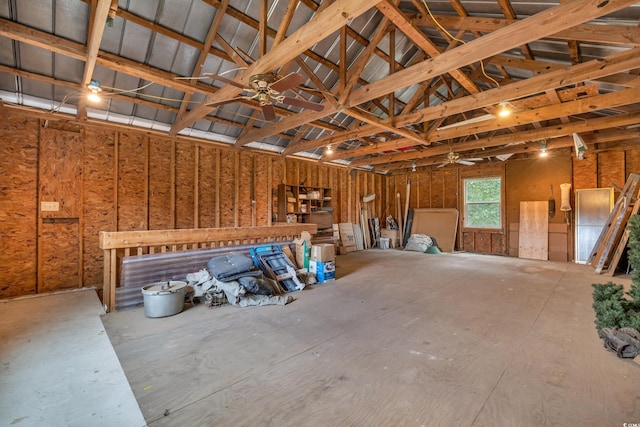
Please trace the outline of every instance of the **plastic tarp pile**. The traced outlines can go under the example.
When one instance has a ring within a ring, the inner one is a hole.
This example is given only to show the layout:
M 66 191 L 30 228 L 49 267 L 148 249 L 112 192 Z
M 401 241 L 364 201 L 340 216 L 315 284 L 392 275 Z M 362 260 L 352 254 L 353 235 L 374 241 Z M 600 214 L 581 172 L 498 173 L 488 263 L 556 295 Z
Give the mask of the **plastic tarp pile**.
M 412 251 L 424 253 L 437 254 L 441 253 L 438 248 L 435 238 L 426 235 L 420 234 L 412 234 L 408 240 L 405 246 L 404 251 Z
M 225 297 L 230 304 L 241 307 L 267 305 L 284 305 L 292 301 L 293 297 L 289 295 L 283 295 L 283 290 L 277 281 L 264 277 L 264 272 L 257 268 L 253 260 L 246 255 L 239 253 L 231 253 L 210 259 L 207 265 L 207 269 L 203 269 L 196 273 L 188 274 L 186 278 L 194 293 L 194 297 L 203 298 L 208 301 Z

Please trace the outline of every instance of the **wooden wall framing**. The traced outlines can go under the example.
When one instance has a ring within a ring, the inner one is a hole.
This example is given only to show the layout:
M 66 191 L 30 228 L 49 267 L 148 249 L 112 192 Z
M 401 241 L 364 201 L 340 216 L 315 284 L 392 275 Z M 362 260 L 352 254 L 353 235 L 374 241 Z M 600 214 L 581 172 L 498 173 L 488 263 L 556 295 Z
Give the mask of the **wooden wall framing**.
M 500 230 L 464 230 L 462 211 L 456 249 L 515 256 L 510 249 L 517 240 L 517 233 L 509 231 L 509 226 L 517 230 L 518 212 L 512 208 L 521 200 L 547 200 L 549 182 L 553 183 L 557 203 L 560 196 L 556 183 L 572 182 L 572 190 L 623 185 L 629 173 L 640 173 L 640 150 L 628 145 L 587 151 L 584 160 L 577 160 L 570 150 L 559 152 L 555 162 L 560 173 L 550 177 L 549 167 L 541 167 L 538 158 L 504 162 L 492 161 L 473 166 L 420 167 L 417 171 L 384 175 L 323 164 L 312 160 L 280 156 L 214 143 L 165 136 L 115 125 L 80 122 L 53 117 L 46 120 L 34 113 L 4 108 L 0 128 L 0 235 L 4 246 L 0 254 L 0 299 L 81 286 L 101 287 L 103 276 L 103 255 L 98 246 L 99 231 L 114 231 L 268 226 L 272 224 L 273 193 L 280 183 L 327 187 L 332 189 L 334 221 L 358 223 L 362 197 L 375 192 L 377 198 L 369 204 L 372 216 L 379 217 L 383 227 L 387 216 L 396 217 L 396 197 L 398 193 L 404 210 L 407 184 L 410 180 L 409 208 L 462 208 L 462 180 L 467 177 L 503 176 L 505 183 L 505 206 L 503 226 Z M 566 229 L 568 260 L 572 259 L 572 226 L 563 227 L 564 217 L 559 211 L 551 223 L 560 242 Z M 58 211 L 41 210 L 41 202 L 59 202 Z M 555 259 L 566 259 L 562 253 L 556 253 Z M 531 182 L 520 189 L 519 183 Z
M 348 208 L 357 204 L 345 198 L 347 186 L 365 180 L 370 191 L 377 191 L 384 178 L 360 170 L 352 180 L 346 168 L 326 165 L 304 159 L 288 158 L 220 144 L 168 137 L 133 129 L 61 119 L 41 119 L 35 115 L 4 110 L 5 118 L 0 125 L 0 194 L 2 202 L 0 209 L 0 234 L 5 248 L 0 253 L 0 299 L 83 286 L 101 288 L 103 280 L 103 254 L 98 245 L 99 231 L 123 231 L 272 226 L 273 191 L 281 183 L 305 183 L 311 186 L 327 186 L 333 189 L 334 222 L 344 222 L 355 216 Z M 40 201 L 59 203 L 58 211 L 40 211 Z

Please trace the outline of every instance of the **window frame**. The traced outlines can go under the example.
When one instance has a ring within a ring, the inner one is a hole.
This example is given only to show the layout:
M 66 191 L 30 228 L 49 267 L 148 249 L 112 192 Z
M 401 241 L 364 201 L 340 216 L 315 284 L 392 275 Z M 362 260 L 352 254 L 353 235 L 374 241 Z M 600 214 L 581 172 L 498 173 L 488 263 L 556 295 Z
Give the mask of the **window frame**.
M 462 178 L 462 196 L 463 210 L 464 214 L 462 224 L 465 229 L 494 230 L 501 230 L 504 225 L 504 201 L 503 190 L 504 180 L 502 176 L 498 175 L 494 175 L 490 176 Z M 490 179 L 497 179 L 500 183 L 500 188 L 499 201 L 495 202 L 467 202 L 467 183 L 471 181 L 477 181 L 488 180 Z M 485 226 L 479 225 L 468 225 L 467 221 L 469 217 L 468 210 L 468 205 L 478 204 L 498 204 L 499 219 L 499 223 L 497 226 L 489 225 Z

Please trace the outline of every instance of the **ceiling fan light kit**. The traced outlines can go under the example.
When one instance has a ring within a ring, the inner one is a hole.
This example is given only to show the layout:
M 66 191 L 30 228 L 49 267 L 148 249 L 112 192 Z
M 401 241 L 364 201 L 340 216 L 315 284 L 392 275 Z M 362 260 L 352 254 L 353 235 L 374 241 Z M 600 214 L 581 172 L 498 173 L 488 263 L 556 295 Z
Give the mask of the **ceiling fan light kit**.
M 288 90 L 292 90 L 306 81 L 305 77 L 298 73 L 291 73 L 281 78 L 276 73 L 271 72 L 252 75 L 248 81 L 248 86 L 245 86 L 231 79 L 217 75 L 205 73 L 205 75 L 219 81 L 242 89 L 250 94 L 226 100 L 206 104 L 211 107 L 218 107 L 226 104 L 233 103 L 241 99 L 258 101 L 266 121 L 273 121 L 277 118 L 274 103 L 289 105 L 305 109 L 310 109 L 316 111 L 323 111 L 324 105 L 311 102 L 304 99 L 295 98 L 283 95 L 282 93 Z

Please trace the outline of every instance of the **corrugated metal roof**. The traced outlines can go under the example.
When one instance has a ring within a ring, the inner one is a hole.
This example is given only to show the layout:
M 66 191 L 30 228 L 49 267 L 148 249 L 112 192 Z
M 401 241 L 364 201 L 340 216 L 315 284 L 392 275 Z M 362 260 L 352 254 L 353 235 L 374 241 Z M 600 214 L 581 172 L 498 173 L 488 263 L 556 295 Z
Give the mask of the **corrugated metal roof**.
M 118 2 L 116 14 L 105 28 L 100 43 L 100 51 L 113 56 L 98 61 L 91 77 L 101 83 L 104 97 L 100 104 L 87 106 L 87 114 L 91 118 L 168 131 L 176 121 L 182 103 L 189 100 L 188 110 L 196 107 L 225 83 L 211 77 L 198 80 L 201 88 L 210 87 L 210 94 L 200 89 L 188 97 L 183 87 L 165 83 L 157 76 L 176 77 L 204 76 L 206 72 L 232 79 L 243 72 L 243 68 L 228 57 L 219 39 L 212 44 L 216 54 L 209 54 L 198 72 L 193 73 L 205 39 L 222 3 L 214 0 L 123 0 Z M 86 89 L 81 86 L 86 60 L 70 52 L 78 45 L 88 44 L 91 20 L 91 2 L 78 0 L 43 1 L 27 0 L 9 0 L 0 4 L 1 25 L 18 24 L 19 30 L 9 30 L 10 35 L 0 36 L 0 65 L 5 66 L 0 74 L 0 96 L 4 101 L 61 113 L 76 114 L 76 108 Z M 303 84 L 309 88 L 329 91 L 334 100 L 339 99 L 341 49 L 345 48 L 347 77 L 365 52 L 366 44 L 378 30 L 383 14 L 373 7 L 348 22 L 348 38 L 341 42 L 339 30 L 329 37 L 318 39 L 301 59 L 324 87 L 319 88 L 310 78 Z M 272 126 L 248 104 L 240 100 L 217 108 L 208 115 L 191 123 L 179 133 L 232 143 L 250 121 L 257 130 Z M 260 1 L 234 1 L 226 11 L 217 34 L 250 63 L 260 58 Z M 577 52 L 573 52 L 565 39 L 549 37 L 531 41 L 527 46 L 533 61 L 545 61 L 570 66 L 576 53 L 585 62 L 628 50 L 639 43 L 635 32 L 626 44 L 593 40 L 579 41 Z M 339 109 L 309 124 L 280 130 L 249 145 L 270 150 L 283 150 L 293 138 L 309 141 L 318 140 L 363 124 L 346 111 Z M 518 66 L 496 67 L 488 58 L 483 76 L 477 63 L 465 66 L 461 69 L 483 91 L 498 86 L 490 80 L 509 82 L 531 78 L 536 74 Z M 377 120 L 386 120 L 390 114 L 399 114 L 420 88 L 417 82 L 393 92 L 398 104 L 394 112 L 386 111 L 389 105 L 388 97 L 366 102 L 356 107 Z M 377 46 L 378 52 L 370 57 L 359 77 L 361 82 L 375 82 L 388 76 L 390 67 L 384 56 L 389 55 L 391 38 L 388 33 Z M 394 52 L 398 70 L 411 66 L 423 51 L 398 28 L 394 32 Z M 628 26 L 635 29 L 640 17 L 640 5 L 632 5 L 590 22 L 602 25 Z M 470 17 L 505 19 L 505 13 L 496 1 L 461 1 L 460 5 Z M 306 0 L 297 3 L 286 33 L 289 37 L 316 16 L 319 5 Z M 267 53 L 273 48 L 273 37 L 287 13 L 288 0 L 268 1 L 267 23 L 272 32 L 267 39 Z M 512 0 L 510 4 L 517 20 L 530 17 L 560 4 L 556 1 L 526 1 Z M 435 90 L 427 98 L 430 105 L 440 104 L 461 91 L 461 84 L 448 76 L 433 83 Z M 420 30 L 442 52 L 450 42 L 437 27 L 421 25 Z M 435 16 L 459 17 L 458 13 L 450 1 L 430 1 L 426 4 Z M 51 49 L 45 47 L 15 31 L 41 31 L 53 37 Z M 425 14 L 411 1 L 401 1 L 399 7 L 408 21 Z M 461 35 L 458 28 L 446 28 L 468 43 L 487 31 L 466 31 Z M 275 70 L 281 73 L 295 72 L 307 77 L 307 71 L 294 61 Z M 325 105 L 329 103 L 319 92 L 299 91 L 307 100 Z M 361 136 L 341 141 L 342 149 L 350 149 L 369 142 Z M 299 114 L 305 109 L 278 103 L 279 116 L 287 117 L 286 110 Z M 624 86 L 599 82 L 601 93 L 619 90 Z M 517 46 L 500 54 L 524 59 L 523 51 Z M 429 122 L 405 128 L 423 134 Z M 317 157 L 322 155 L 323 147 L 313 147 L 306 154 Z M 390 136 L 389 130 L 382 126 L 374 134 Z M 613 113 L 615 109 L 599 111 L 600 116 Z M 458 118 L 452 116 L 446 122 L 455 122 Z M 61 46 L 55 46 L 56 40 L 61 40 Z M 420 100 L 417 107 L 426 107 Z

